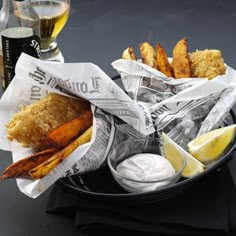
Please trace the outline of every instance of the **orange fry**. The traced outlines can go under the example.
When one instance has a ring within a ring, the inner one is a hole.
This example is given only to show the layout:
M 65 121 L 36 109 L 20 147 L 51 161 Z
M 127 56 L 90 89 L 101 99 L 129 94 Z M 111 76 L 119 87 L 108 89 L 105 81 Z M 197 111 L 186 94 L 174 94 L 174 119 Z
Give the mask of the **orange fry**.
M 67 146 L 63 149 L 54 154 L 54 155 L 44 162 L 38 166 L 37 166 L 29 172 L 30 176 L 34 179 L 39 179 L 45 176 L 72 153 L 75 149 L 81 145 L 86 143 L 90 141 L 92 134 L 92 126 L 88 129 L 80 136 Z
M 62 125 L 48 133 L 48 134 L 44 142 L 44 143 L 47 148 L 51 147 L 59 149 L 63 148 L 73 141 L 92 125 L 93 121 L 93 116 L 91 110 L 89 109 L 90 110 L 86 110 L 82 113 L 76 118 Z
M 135 60 L 136 62 L 137 58 L 134 51 L 133 47 L 129 47 L 123 51 L 122 55 L 122 59 L 129 60 Z
M 157 68 L 156 61 L 156 52 L 152 46 L 147 42 L 145 42 L 141 44 L 140 43 L 139 47 L 142 60 L 143 63 L 152 67 L 156 69 Z
M 177 78 L 190 78 L 191 76 L 191 72 L 190 61 L 188 53 L 187 38 L 184 38 L 178 42 L 174 48 L 173 53 L 173 65 L 174 77 Z
M 25 177 L 29 176 L 29 171 L 42 163 L 52 156 L 53 154 L 57 152 L 57 150 L 55 149 L 48 149 L 34 154 L 30 156 L 20 160 L 12 164 L 3 172 L 2 176 L 0 176 L 0 180 L 3 180 L 11 178 L 21 177 Z
M 166 53 L 164 49 L 161 45 L 160 43 L 157 43 L 156 47 L 157 51 L 157 69 L 168 77 L 173 77 L 173 71 L 171 66 L 168 60 L 167 54 Z

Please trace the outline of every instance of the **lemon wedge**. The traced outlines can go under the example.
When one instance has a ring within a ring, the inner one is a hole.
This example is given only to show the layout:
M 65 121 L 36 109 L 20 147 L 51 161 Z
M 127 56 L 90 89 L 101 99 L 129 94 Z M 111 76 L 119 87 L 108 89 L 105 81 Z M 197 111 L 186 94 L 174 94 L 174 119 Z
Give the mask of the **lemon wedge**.
M 209 132 L 200 136 L 199 136 L 190 142 L 188 144 L 189 151 L 191 155 L 192 155 L 200 161 L 204 163 L 208 163 L 217 159 L 220 157 L 232 141 L 234 138 L 236 125 L 233 125 L 217 129 Z
M 162 140 L 162 144 L 161 151 L 163 156 L 171 163 L 175 170 L 175 171 L 179 171 L 183 164 L 183 159 L 186 158 L 186 164 L 182 172 L 182 177 L 189 178 L 193 177 L 194 176 L 203 172 L 206 166 L 192 156 L 170 138 L 164 133 L 162 133 L 161 140 Z

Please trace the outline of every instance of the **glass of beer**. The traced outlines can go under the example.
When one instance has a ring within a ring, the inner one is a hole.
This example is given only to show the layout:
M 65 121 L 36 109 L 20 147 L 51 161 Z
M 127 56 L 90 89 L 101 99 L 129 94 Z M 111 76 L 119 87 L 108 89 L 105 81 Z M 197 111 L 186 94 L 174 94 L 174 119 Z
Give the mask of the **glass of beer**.
M 29 0 L 32 8 L 38 16 L 40 23 L 39 35 L 40 39 L 41 55 L 41 60 L 53 61 L 64 62 L 64 59 L 60 50 L 57 44 L 56 39 L 58 35 L 61 31 L 65 25 L 68 19 L 70 10 L 70 0 Z M 23 23 L 24 20 L 29 21 L 31 20 L 29 18 L 25 19 L 20 15 L 16 16 L 18 17 L 24 26 L 27 22 Z M 31 19 L 34 20 L 36 19 Z

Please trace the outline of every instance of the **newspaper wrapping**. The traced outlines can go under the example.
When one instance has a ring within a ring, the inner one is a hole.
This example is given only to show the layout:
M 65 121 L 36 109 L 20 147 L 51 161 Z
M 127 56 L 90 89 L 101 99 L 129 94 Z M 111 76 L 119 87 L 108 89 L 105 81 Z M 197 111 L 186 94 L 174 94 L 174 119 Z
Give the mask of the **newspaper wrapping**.
M 211 80 L 204 78 L 190 78 L 178 79 L 168 78 L 160 72 L 138 61 L 133 61 L 120 59 L 112 63 L 113 67 L 118 71 L 121 76 L 125 89 L 135 102 L 143 104 L 148 104 L 156 131 L 163 131 L 178 144 L 186 150 L 188 142 L 197 136 L 205 133 L 217 127 L 223 126 L 225 122 L 232 123 L 229 117 L 229 113 L 236 101 L 236 71 L 228 66 L 224 75 L 218 76 Z
M 79 96 L 91 102 L 94 116 L 93 124 L 93 133 L 91 141 L 79 147 L 66 159 L 55 168 L 46 176 L 36 181 L 17 178 L 18 188 L 29 197 L 35 198 L 41 194 L 59 178 L 97 169 L 104 163 L 108 154 L 112 147 L 125 140 L 136 137 L 143 137 L 163 130 L 182 147 L 186 147 L 189 140 L 216 127 L 220 126 L 235 102 L 236 96 L 235 86 L 236 82 L 236 71 L 228 66 L 226 75 L 220 76 L 210 81 L 198 78 L 180 79 L 176 80 L 167 78 L 161 73 L 139 62 L 119 60 L 112 63 L 113 67 L 119 72 L 128 95 L 99 68 L 92 63 L 67 63 L 63 64 L 47 63 L 31 57 L 23 53 L 18 61 L 16 68 L 16 76 L 0 100 L 0 124 L 7 124 L 14 113 L 18 111 L 19 105 L 23 104 L 27 105 L 40 99 L 50 92 L 54 92 L 70 96 Z M 0 126 L 0 145 L 1 149 L 12 151 L 13 162 L 29 155 L 34 151 L 30 148 L 23 148 L 19 143 L 7 141 L 6 127 Z
M 16 64 L 16 75 L 8 88 L 3 95 L 0 102 L 0 123 L 3 124 L 0 128 L 0 148 L 4 150 L 12 151 L 13 161 L 15 162 L 33 153 L 32 148 L 28 148 L 22 147 L 18 142 L 8 142 L 5 124 L 9 122 L 13 114 L 19 110 L 19 105 L 28 105 L 46 96 L 49 92 L 53 92 L 69 96 L 77 96 L 85 98 L 91 102 L 92 110 L 94 115 L 93 126 L 93 132 L 91 141 L 79 147 L 67 158 L 42 179 L 36 180 L 17 178 L 17 184 L 20 190 L 29 197 L 36 198 L 56 181 L 62 177 L 93 170 L 99 168 L 105 161 L 111 146 L 123 140 L 128 138 L 129 134 L 136 137 L 144 137 L 154 132 L 151 116 L 146 110 L 146 108 L 139 105 L 134 101 L 99 68 L 93 64 L 89 63 L 75 63 L 63 64 L 47 63 L 33 58 L 23 53 Z M 114 125 L 114 115 L 120 118 L 119 125 Z M 121 131 L 118 130 L 120 125 Z M 118 138 L 114 137 L 118 134 Z M 128 132 L 121 132 L 125 130 Z

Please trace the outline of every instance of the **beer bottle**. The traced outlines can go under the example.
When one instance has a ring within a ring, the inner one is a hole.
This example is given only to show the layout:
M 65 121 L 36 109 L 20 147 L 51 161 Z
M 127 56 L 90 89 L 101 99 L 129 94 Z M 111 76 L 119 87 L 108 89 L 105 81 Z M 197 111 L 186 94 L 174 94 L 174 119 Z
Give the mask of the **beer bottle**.
M 2 86 L 3 90 L 5 90 L 13 78 L 15 74 L 15 67 L 16 63 L 22 52 L 26 53 L 37 58 L 40 58 L 40 42 L 39 38 L 40 32 L 40 23 L 39 18 L 37 14 L 32 7 L 29 0 L 3 0 L 2 8 L 0 12 L 0 73 L 2 82 Z

